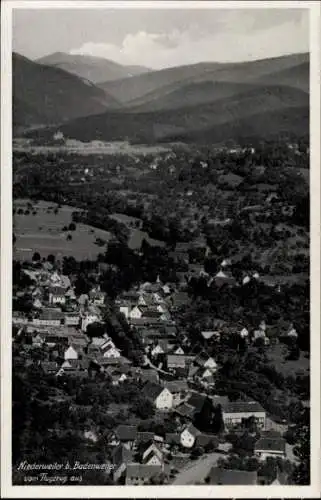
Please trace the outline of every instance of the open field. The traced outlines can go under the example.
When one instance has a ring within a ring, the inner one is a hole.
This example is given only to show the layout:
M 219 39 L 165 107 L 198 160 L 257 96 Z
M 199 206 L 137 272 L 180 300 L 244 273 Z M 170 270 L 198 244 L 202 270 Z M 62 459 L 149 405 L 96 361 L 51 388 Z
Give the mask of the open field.
M 148 233 L 140 230 L 135 227 L 136 221 L 138 225 L 142 221 L 134 217 L 127 216 L 126 214 L 116 213 L 109 216 L 113 219 L 126 225 L 130 231 L 130 236 L 128 241 L 128 245 L 131 249 L 135 250 L 140 248 L 143 240 L 145 239 L 150 245 L 163 247 L 166 244 L 162 241 L 153 239 L 149 237 Z
M 310 362 L 309 358 L 306 358 L 304 352 L 300 352 L 300 357 L 298 361 L 285 360 L 287 352 L 287 347 L 281 344 L 276 344 L 278 345 L 270 346 L 267 352 L 267 355 L 270 360 L 270 364 L 273 364 L 278 372 L 282 373 L 285 376 L 294 375 L 300 372 L 303 374 L 308 375 L 310 368 Z
M 99 253 L 103 253 L 104 247 L 99 246 L 95 243 L 96 237 L 109 242 L 112 236 L 109 232 L 91 227 L 85 224 L 76 224 L 76 231 L 62 231 L 62 228 L 69 225 L 72 221 L 72 214 L 76 209 L 69 206 L 63 206 L 58 209 L 58 213 L 54 213 L 55 204 L 42 201 L 37 203 L 32 203 L 36 213 L 35 215 L 31 209 L 28 215 L 16 213 L 21 209 L 26 210 L 27 206 L 28 200 L 17 200 L 13 203 L 16 208 L 16 212 L 14 216 L 14 233 L 16 237 L 16 243 L 14 251 L 14 257 L 21 260 L 30 259 L 35 251 L 39 252 L 42 257 L 46 257 L 50 254 L 54 254 L 57 257 L 70 256 L 74 256 L 77 260 L 90 259 L 96 258 Z M 72 239 L 68 241 L 66 236 L 70 234 Z

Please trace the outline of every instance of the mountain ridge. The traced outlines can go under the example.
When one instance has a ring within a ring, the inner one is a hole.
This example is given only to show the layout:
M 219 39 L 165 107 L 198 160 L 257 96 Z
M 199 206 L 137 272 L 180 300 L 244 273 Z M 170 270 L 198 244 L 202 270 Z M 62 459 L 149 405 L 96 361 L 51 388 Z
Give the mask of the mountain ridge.
M 56 52 L 37 59 L 35 62 L 55 67 L 58 67 L 79 77 L 83 77 L 91 81 L 96 84 L 103 81 L 111 81 L 126 78 L 130 78 L 134 75 L 139 75 L 144 73 L 148 73 L 151 69 L 137 65 L 130 65 L 128 66 L 122 65 L 111 60 L 100 57 L 78 54 L 72 54 L 61 52 Z

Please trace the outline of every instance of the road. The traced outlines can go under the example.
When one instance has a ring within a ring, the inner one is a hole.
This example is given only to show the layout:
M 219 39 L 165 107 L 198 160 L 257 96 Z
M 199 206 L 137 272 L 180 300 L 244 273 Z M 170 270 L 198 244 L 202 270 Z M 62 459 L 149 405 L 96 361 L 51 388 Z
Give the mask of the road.
M 216 453 L 211 453 L 205 455 L 194 461 L 190 463 L 179 472 L 176 476 L 172 484 L 175 485 L 186 485 L 190 484 L 192 485 L 202 481 L 206 478 L 212 467 L 216 465 L 219 458 L 222 457 L 222 454 Z

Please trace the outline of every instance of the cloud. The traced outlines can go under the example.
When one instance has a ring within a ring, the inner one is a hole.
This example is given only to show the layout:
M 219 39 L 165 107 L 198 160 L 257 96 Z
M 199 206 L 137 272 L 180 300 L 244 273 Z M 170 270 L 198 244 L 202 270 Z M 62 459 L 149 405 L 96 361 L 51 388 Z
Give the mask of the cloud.
M 271 57 L 289 53 L 309 51 L 308 14 L 302 11 L 289 16 L 274 17 L 274 24 L 271 16 L 264 17 L 262 12 L 257 15 L 251 15 L 245 11 L 237 11 L 233 10 L 223 16 L 219 11 L 212 30 L 203 31 L 199 26 L 192 24 L 184 30 L 172 30 L 160 33 L 144 31 L 145 30 L 127 34 L 120 44 L 86 42 L 80 47 L 69 51 L 74 54 L 84 54 L 107 58 L 122 64 L 138 64 L 157 69 L 178 65 L 189 64 L 205 61 L 225 61 L 229 62 Z

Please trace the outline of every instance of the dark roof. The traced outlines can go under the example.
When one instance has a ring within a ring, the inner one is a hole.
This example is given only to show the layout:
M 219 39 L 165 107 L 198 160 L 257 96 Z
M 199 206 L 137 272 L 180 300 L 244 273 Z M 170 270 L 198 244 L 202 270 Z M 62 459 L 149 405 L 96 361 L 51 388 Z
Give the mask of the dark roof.
M 136 426 L 124 425 L 119 425 L 115 430 L 116 435 L 120 441 L 133 441 L 136 439 L 138 431 Z
M 148 370 L 142 370 L 142 371 L 140 375 L 141 380 L 146 381 L 154 382 L 158 382 L 159 378 L 158 372 L 156 370 L 150 369 L 146 369 Z
M 185 403 L 181 404 L 183 405 L 178 406 L 175 410 L 178 414 L 184 417 L 190 418 L 194 418 L 193 417 L 195 413 L 195 408 Z
M 219 485 L 257 485 L 257 471 L 250 471 L 232 470 L 213 467 L 210 471 L 209 476 L 210 484 Z
M 58 366 L 57 362 L 43 362 L 42 361 L 41 366 L 45 372 L 54 372 L 58 371 Z
M 286 442 L 285 439 L 281 438 L 264 437 L 260 439 L 255 443 L 255 451 L 276 451 L 285 453 L 286 446 Z
M 164 387 L 163 387 L 158 384 L 151 382 L 147 382 L 144 387 L 143 390 L 144 395 L 149 399 L 152 401 L 156 401 L 155 400 L 164 389 Z
M 52 310 L 48 309 L 46 310 L 44 309 L 41 314 L 39 318 L 39 319 L 44 320 L 57 320 L 61 321 L 64 317 L 64 315 L 61 311 L 53 309 Z
M 127 463 L 131 461 L 133 459 L 133 455 L 131 451 L 121 444 L 120 444 L 113 450 L 112 455 L 112 461 L 114 465 L 119 465 L 123 463 Z
M 215 447 L 218 446 L 219 442 L 217 436 L 209 434 L 202 434 L 204 433 L 201 434 L 196 436 L 196 446 L 201 446 L 203 447 L 209 444 L 213 444 Z
M 63 287 L 57 286 L 52 286 L 49 288 L 49 292 L 55 295 L 60 296 L 64 296 L 65 294 L 65 289 Z
M 149 479 L 161 473 L 162 471 L 162 466 L 150 465 L 140 464 L 132 463 L 134 464 L 129 464 L 127 465 L 126 474 L 126 478 L 127 480 L 131 478 Z
M 202 408 L 205 402 L 206 398 L 207 397 L 197 393 L 192 393 L 192 394 L 189 399 L 188 398 L 187 404 L 193 407 L 198 411 L 200 411 Z
M 188 391 L 188 385 L 186 381 L 187 380 L 175 380 L 171 381 L 168 381 L 164 382 L 164 385 L 172 394 L 183 391 Z
M 225 405 L 223 405 L 223 412 L 228 413 L 240 413 L 265 412 L 264 408 L 257 402 L 255 401 L 241 401 L 239 402 L 230 402 Z
M 165 436 L 165 442 L 168 444 L 174 444 L 179 445 L 180 443 L 180 434 L 176 433 L 166 433 Z
M 154 433 L 152 432 L 138 432 L 137 435 L 136 441 L 139 442 L 143 443 L 147 443 L 153 440 L 154 436 Z
M 170 366 L 172 365 L 177 366 L 184 368 L 186 363 L 185 361 L 185 357 L 186 356 L 182 355 L 169 354 L 167 357 L 167 365 Z
M 145 457 L 143 460 L 144 463 L 146 464 L 152 457 L 156 455 L 157 457 L 157 455 L 154 450 L 150 450 L 150 451 Z

